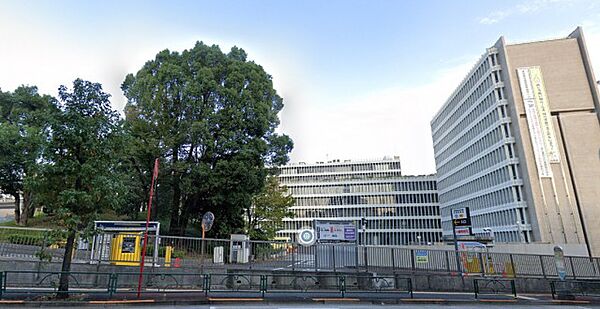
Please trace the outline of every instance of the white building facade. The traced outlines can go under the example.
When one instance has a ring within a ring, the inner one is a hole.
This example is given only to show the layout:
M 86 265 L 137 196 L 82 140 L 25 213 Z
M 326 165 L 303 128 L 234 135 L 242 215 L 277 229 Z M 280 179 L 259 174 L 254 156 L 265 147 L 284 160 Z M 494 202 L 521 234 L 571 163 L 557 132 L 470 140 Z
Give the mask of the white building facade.
M 524 211 L 527 205 L 522 198 L 522 189 L 523 181 L 517 172 L 519 163 L 514 148 L 515 139 L 512 135 L 511 122 L 507 114 L 507 103 L 504 93 L 504 83 L 500 80 L 501 68 L 498 62 L 496 49 L 490 47 L 432 120 L 431 125 L 435 158 L 437 170 L 438 192 L 440 203 L 443 234 L 448 237 L 452 235 L 451 209 L 456 208 L 469 207 L 474 235 L 488 234 L 482 229 L 491 228 L 497 241 L 505 242 L 516 241 L 529 241 L 531 227 Z
M 469 207 L 474 234 L 484 236 L 491 229 L 497 242 L 535 242 L 587 246 L 589 254 L 600 255 L 600 234 L 598 198 L 600 194 L 600 161 L 597 156 L 600 145 L 600 103 L 598 90 L 581 28 L 564 38 L 515 44 L 507 44 L 502 36 L 492 47 L 487 49 L 467 76 L 458 86 L 432 120 L 431 124 L 443 231 L 444 236 L 452 236 L 451 209 Z
M 342 220 L 355 222 L 358 228 L 358 240 L 360 244 L 373 245 L 399 245 L 441 242 L 441 224 L 437 196 L 435 175 L 417 176 L 402 176 L 398 157 L 380 160 L 363 161 L 335 160 L 327 163 L 321 162 L 314 164 L 291 164 L 280 168 L 279 182 L 285 186 L 295 199 L 295 204 L 292 209 L 296 216 L 291 219 L 284 219 L 283 228 L 277 235 L 295 240 L 298 230 L 306 227 L 313 228 L 314 220 Z M 360 222 L 366 222 L 365 230 Z

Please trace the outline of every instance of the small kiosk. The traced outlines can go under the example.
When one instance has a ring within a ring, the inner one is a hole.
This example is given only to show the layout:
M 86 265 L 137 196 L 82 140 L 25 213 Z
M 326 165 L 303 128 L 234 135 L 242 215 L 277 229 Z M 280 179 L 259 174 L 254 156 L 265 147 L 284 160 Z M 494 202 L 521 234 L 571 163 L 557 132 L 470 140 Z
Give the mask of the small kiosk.
M 240 234 L 231 234 L 230 249 L 230 263 L 238 263 L 240 264 L 249 263 L 250 249 L 249 243 L 250 239 L 248 235 Z
M 114 265 L 133 266 L 139 266 L 141 258 L 143 242 L 143 234 L 146 228 L 146 221 L 95 221 L 95 234 L 93 238 L 91 252 L 91 263 L 98 263 L 107 262 Z M 148 246 L 153 246 L 153 264 L 156 265 L 158 261 L 160 222 L 149 222 L 148 231 Z

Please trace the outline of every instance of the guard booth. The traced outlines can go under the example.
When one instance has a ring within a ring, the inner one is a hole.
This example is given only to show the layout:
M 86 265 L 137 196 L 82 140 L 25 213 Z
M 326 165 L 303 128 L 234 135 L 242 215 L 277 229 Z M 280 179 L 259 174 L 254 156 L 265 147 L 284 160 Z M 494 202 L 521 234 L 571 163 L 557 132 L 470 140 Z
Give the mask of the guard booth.
M 249 240 L 250 240 L 248 235 L 240 234 L 231 234 L 230 243 L 230 263 L 248 263 L 250 254 L 250 244 Z
M 146 221 L 95 221 L 95 233 L 93 238 L 90 259 L 92 263 L 109 263 L 114 265 L 131 266 L 139 266 L 141 259 L 143 240 L 143 236 L 146 226 Z M 148 250 L 152 250 L 152 264 L 157 267 L 158 259 L 160 222 L 149 222 L 148 229 Z M 147 263 L 151 263 L 146 257 Z

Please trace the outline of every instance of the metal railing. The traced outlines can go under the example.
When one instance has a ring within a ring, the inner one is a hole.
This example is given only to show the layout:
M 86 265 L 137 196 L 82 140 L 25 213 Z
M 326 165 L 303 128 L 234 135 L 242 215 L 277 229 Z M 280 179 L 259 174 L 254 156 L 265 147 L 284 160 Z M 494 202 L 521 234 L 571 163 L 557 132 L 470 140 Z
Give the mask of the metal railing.
M 353 244 L 318 244 L 308 247 L 285 241 L 236 241 L 220 239 L 204 239 L 193 237 L 163 236 L 150 236 L 146 256 L 146 265 L 153 267 L 189 267 L 193 268 L 214 267 L 224 267 L 230 269 L 260 269 L 278 271 L 389 272 L 425 272 L 447 274 L 461 274 L 508 278 L 523 277 L 558 278 L 553 255 L 546 255 L 453 251 L 433 249 L 416 249 L 404 247 L 380 246 L 365 246 Z M 65 239 L 51 231 L 42 229 L 14 228 L 0 227 L 0 257 L 14 260 L 49 261 L 61 261 L 64 254 Z M 78 239 L 73 256 L 73 263 L 94 263 L 130 266 L 138 266 L 142 254 L 138 251 L 142 240 L 141 233 L 122 234 L 96 234 L 93 239 Z M 568 279 L 600 279 L 600 258 L 566 256 L 564 260 Z
M 264 297 L 266 293 L 276 293 L 281 292 L 292 293 L 333 294 L 345 297 L 347 293 L 358 292 L 372 292 L 400 294 L 405 293 L 413 298 L 413 286 L 410 278 L 396 275 L 370 276 L 359 274 L 344 274 L 328 275 L 314 274 L 310 275 L 298 273 L 294 274 L 273 274 L 269 275 L 250 273 L 194 273 L 155 272 L 144 275 L 141 291 L 146 296 L 161 295 L 172 293 L 201 294 L 207 296 L 233 292 L 238 294 L 243 293 L 256 294 Z M 112 298 L 123 298 L 128 294 L 137 293 L 137 286 L 139 273 L 133 272 L 63 272 L 69 276 L 69 294 L 102 294 Z M 19 298 L 23 298 L 33 294 L 58 294 L 58 282 L 62 272 L 56 271 L 2 271 L 0 275 L 0 299 L 9 295 Z

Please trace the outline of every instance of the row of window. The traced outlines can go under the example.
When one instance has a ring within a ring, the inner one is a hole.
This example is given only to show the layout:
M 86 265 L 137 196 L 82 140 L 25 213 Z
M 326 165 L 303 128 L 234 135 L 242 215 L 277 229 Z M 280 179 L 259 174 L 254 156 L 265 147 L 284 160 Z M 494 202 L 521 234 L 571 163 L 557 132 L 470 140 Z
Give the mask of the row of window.
M 453 204 L 445 204 L 441 209 L 442 218 L 450 218 L 450 209 L 454 208 L 467 207 L 472 211 L 485 209 L 502 205 L 506 205 L 506 207 L 510 207 L 520 201 L 520 196 L 521 186 L 509 186 L 489 193 L 476 196 L 470 199 Z
M 364 233 L 358 233 L 358 244 L 365 245 L 397 246 L 402 245 L 425 245 L 425 244 L 441 242 L 442 234 L 441 232 L 383 232 L 368 231 L 368 230 Z M 287 237 L 292 241 L 296 241 L 297 235 L 295 232 L 278 232 L 278 236 Z
M 336 182 L 337 181 L 365 180 L 372 179 L 387 179 L 398 178 L 402 177 L 401 171 L 395 170 L 396 171 L 374 172 L 349 173 L 331 174 L 319 175 L 297 176 L 292 176 L 280 175 L 279 180 L 281 184 L 310 183 Z
M 488 114 L 492 112 L 494 108 L 499 104 L 495 97 L 494 93 L 489 93 L 487 96 L 480 98 L 481 102 L 473 105 L 470 110 L 459 122 L 452 124 L 452 128 L 448 131 L 442 132 L 442 135 L 438 138 L 434 139 L 434 149 L 437 150 L 441 149 L 454 137 L 462 134 L 461 132 L 471 125 L 471 124 L 479 122 L 481 118 Z
M 325 208 L 305 208 L 291 207 L 295 215 L 294 220 L 304 220 L 308 218 L 340 218 L 355 217 L 359 218 L 366 217 L 395 217 L 393 216 L 402 217 L 438 216 L 440 216 L 440 210 L 438 206 L 393 206 L 383 207 L 380 206 L 376 207 L 351 207 L 345 208 L 339 207 L 333 208 L 329 207 Z
M 344 196 L 322 197 L 305 197 L 301 196 L 295 198 L 295 206 L 311 206 L 342 205 L 365 205 L 396 204 L 416 204 L 423 203 L 432 204 L 438 202 L 438 197 L 436 193 L 414 193 L 410 194 L 392 194 L 370 195 L 352 195 Z
M 443 161 L 436 156 L 436 162 L 438 174 L 438 177 L 443 177 L 447 176 L 447 173 L 463 163 L 482 154 L 491 147 L 501 147 L 504 143 L 501 127 L 494 127 L 496 128 L 491 128 L 484 132 L 480 138 L 472 142 L 465 148 L 462 151 L 450 154 L 450 156 L 447 160 Z
M 507 160 L 505 149 L 506 145 L 503 147 L 494 149 L 494 150 L 485 154 L 481 157 L 469 163 L 459 170 L 461 172 L 456 172 L 451 174 L 447 177 L 439 181 L 439 187 L 446 188 L 465 179 L 465 171 L 469 174 L 474 174 L 487 168 L 488 167 L 494 166 Z
M 356 171 L 371 171 L 394 170 L 401 170 L 400 161 L 393 161 L 389 162 L 363 163 L 341 164 L 316 166 L 286 166 L 281 168 L 280 171 L 282 175 L 304 174 L 323 173 L 355 172 Z
M 505 183 L 513 179 L 508 166 L 503 167 L 493 171 L 450 190 L 449 192 L 440 193 L 440 197 L 442 201 L 449 202 L 458 199 L 463 196 L 490 188 L 492 188 Z
M 485 116 L 481 121 L 477 123 L 473 126 L 466 132 L 462 135 L 459 135 L 458 139 L 455 139 L 452 143 L 448 144 L 442 149 L 435 150 L 436 155 L 442 160 L 457 152 L 461 148 L 470 142 L 475 140 L 479 136 L 487 129 L 499 125 L 499 121 L 501 120 L 496 113 L 492 112 Z M 451 138 L 455 138 L 455 136 Z
M 324 194 L 353 193 L 391 192 L 398 191 L 429 191 L 436 190 L 436 182 L 431 180 L 432 181 L 406 181 L 392 182 L 370 183 L 350 183 L 326 185 L 291 185 L 287 187 L 289 193 L 293 195 Z
M 437 218 L 409 219 L 402 219 L 398 218 L 390 219 L 370 218 L 366 217 L 366 227 L 367 231 L 372 230 L 385 230 L 394 229 L 398 230 L 405 229 L 417 229 L 421 230 L 434 229 L 441 229 L 441 220 Z M 298 230 L 312 225 L 312 219 L 286 221 L 282 222 L 282 230 Z M 360 225 L 360 218 L 354 218 L 357 227 L 362 228 Z
M 454 110 L 457 105 L 462 103 L 463 100 L 471 90 L 473 88 L 478 85 L 478 83 L 487 73 L 491 66 L 489 62 L 488 58 L 481 62 L 475 70 L 471 72 L 471 73 L 465 82 L 460 85 L 457 92 L 455 92 L 449 102 L 439 114 L 447 114 Z M 432 123 L 433 127 L 437 128 L 441 127 L 445 123 L 447 118 L 440 118 L 435 119 Z M 452 114 L 462 114 L 458 111 L 456 111 Z

